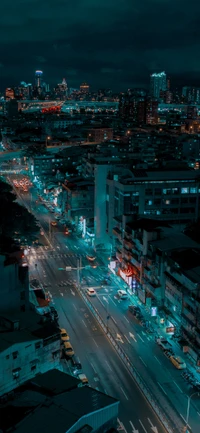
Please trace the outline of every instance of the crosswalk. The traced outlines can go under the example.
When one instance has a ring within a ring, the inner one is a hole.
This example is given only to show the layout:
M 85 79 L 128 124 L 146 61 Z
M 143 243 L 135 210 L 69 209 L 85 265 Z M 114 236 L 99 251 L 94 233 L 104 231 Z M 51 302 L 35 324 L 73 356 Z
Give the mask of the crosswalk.
M 57 252 L 57 249 L 53 249 L 49 247 L 38 247 L 36 248 L 32 248 L 30 252 L 30 255 L 33 257 L 37 258 L 37 260 L 58 259 L 63 259 L 67 258 L 74 259 L 79 257 L 79 255 L 75 253 L 61 253 Z
M 61 258 L 78 258 L 79 256 L 75 254 L 55 254 L 51 255 L 51 254 L 46 255 L 42 255 L 34 254 L 36 255 L 32 255 L 34 256 L 39 260 L 45 260 Z

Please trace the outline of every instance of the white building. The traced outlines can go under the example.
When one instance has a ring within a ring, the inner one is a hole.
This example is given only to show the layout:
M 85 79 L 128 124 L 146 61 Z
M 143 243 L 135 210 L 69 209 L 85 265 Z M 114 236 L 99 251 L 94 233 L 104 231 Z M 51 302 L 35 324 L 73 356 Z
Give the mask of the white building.
M 0 396 L 8 393 L 28 380 L 34 377 L 39 373 L 43 373 L 55 368 L 59 368 L 60 362 L 60 331 L 53 323 L 41 323 L 41 317 L 34 312 L 29 311 L 8 315 L 0 315 L 0 329 L 1 333 L 0 346 Z

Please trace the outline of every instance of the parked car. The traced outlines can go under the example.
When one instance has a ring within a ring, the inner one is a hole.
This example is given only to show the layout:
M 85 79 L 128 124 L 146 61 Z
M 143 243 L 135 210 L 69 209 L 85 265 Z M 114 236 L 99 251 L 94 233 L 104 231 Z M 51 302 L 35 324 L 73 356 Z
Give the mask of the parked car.
M 129 305 L 128 308 L 129 312 L 135 316 L 141 313 L 140 307 L 133 305 Z
M 63 328 L 60 329 L 61 342 L 64 343 L 69 341 L 69 335 L 68 335 L 66 330 Z
M 157 343 L 163 350 L 166 349 L 170 349 L 172 347 L 171 343 L 168 342 L 165 338 L 161 337 L 159 339 L 158 337 L 156 341 Z
M 128 299 L 128 295 L 126 291 L 124 290 L 119 289 L 117 293 L 119 298 L 123 300 L 124 300 Z
M 69 342 L 64 342 L 64 345 L 63 350 L 64 354 L 67 358 L 71 358 L 74 354 L 74 351 L 72 346 L 70 342 L 68 341 Z
M 88 383 L 88 379 L 85 374 L 82 373 L 77 376 L 81 381 L 83 386 L 84 385 L 88 385 L 89 381 Z
M 178 356 L 173 355 L 173 356 L 170 357 L 170 360 L 177 369 L 186 369 L 186 364 L 182 358 Z

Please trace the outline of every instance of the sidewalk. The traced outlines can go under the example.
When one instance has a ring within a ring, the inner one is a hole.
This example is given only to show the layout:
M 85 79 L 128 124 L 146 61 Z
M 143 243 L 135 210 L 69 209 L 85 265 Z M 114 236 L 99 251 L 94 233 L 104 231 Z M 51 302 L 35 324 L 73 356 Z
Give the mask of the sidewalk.
M 161 318 L 159 314 L 155 317 L 151 316 L 149 308 L 140 301 L 136 295 L 132 293 L 132 292 L 124 281 L 120 277 L 116 275 L 112 272 L 109 273 L 113 281 L 120 289 L 124 289 L 129 293 L 131 302 L 134 306 L 139 306 L 142 314 L 144 318 L 151 326 L 155 332 L 155 339 L 157 335 L 158 336 L 162 337 L 169 341 L 172 347 L 172 349 L 176 356 L 183 358 L 186 363 L 187 367 L 187 371 L 192 374 L 197 381 L 200 382 L 200 370 L 191 356 L 186 353 L 184 353 L 177 341 L 171 338 L 171 334 L 169 335 L 166 331 L 166 316 L 163 325 L 159 323 Z M 172 323 L 175 319 L 171 319 Z M 162 317 L 166 315 L 163 313 Z M 170 316 L 169 319 L 170 320 Z

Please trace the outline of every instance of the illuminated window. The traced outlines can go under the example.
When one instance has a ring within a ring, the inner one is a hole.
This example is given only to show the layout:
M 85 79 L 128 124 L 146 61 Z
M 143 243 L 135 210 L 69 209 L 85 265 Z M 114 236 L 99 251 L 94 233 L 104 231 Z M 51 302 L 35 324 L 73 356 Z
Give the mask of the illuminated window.
M 181 194 L 188 194 L 189 192 L 189 188 L 187 187 L 188 188 L 185 187 L 183 188 L 181 188 Z
M 170 200 L 166 200 L 165 203 L 167 205 L 171 204 L 170 203 Z
M 197 193 L 197 188 L 195 187 L 191 187 L 190 189 L 190 193 Z

